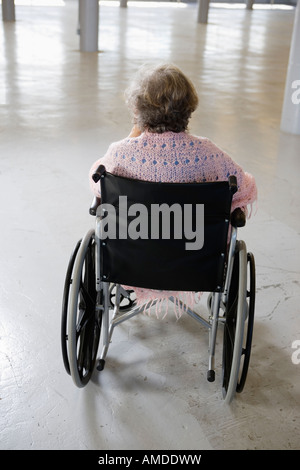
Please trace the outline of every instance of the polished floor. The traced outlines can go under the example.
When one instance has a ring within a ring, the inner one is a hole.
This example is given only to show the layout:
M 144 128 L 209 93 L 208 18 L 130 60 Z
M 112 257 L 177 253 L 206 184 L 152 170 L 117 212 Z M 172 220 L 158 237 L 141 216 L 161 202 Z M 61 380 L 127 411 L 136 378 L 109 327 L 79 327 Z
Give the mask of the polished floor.
M 224 8 L 211 7 L 208 26 L 196 23 L 196 5 L 131 3 L 126 10 L 111 4 L 101 4 L 100 19 L 99 53 L 80 53 L 77 33 L 77 1 L 70 0 L 63 2 L 26 2 L 16 2 L 16 23 L 0 23 L 0 199 L 1 203 L 0 284 L 0 449 L 157 449 L 300 449 L 300 368 L 299 359 L 300 323 L 299 319 L 300 287 L 299 266 L 300 240 L 299 197 L 300 137 L 280 132 L 280 121 L 294 13 L 294 9 L 260 8 L 249 11 L 238 7 Z M 245 389 L 229 407 L 223 403 L 221 388 L 222 337 L 218 340 L 216 382 L 207 383 L 207 331 L 185 315 L 178 321 L 170 312 L 165 319 L 143 316 L 127 321 L 116 329 L 103 374 L 95 374 L 86 388 L 78 390 L 64 370 L 60 348 L 60 322 L 63 282 L 70 253 L 75 243 L 95 222 L 87 212 L 91 199 L 87 177 L 91 164 L 105 152 L 109 143 L 128 135 L 131 125 L 123 98 L 123 91 L 136 69 L 146 61 L 174 62 L 192 78 L 199 92 L 200 105 L 191 122 L 190 132 L 210 137 L 248 171 L 255 175 L 259 192 L 257 211 L 239 235 L 255 255 L 257 267 L 257 303 L 251 365 Z

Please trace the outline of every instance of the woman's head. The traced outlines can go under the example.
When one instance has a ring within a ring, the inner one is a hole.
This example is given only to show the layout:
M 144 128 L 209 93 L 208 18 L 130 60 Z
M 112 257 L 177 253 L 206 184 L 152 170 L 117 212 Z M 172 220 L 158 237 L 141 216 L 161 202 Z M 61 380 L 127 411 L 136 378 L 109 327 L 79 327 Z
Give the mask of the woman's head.
M 168 131 L 181 132 L 186 130 L 192 112 L 197 108 L 198 102 L 198 97 L 195 88 L 189 79 L 176 66 L 169 64 L 152 67 L 144 67 L 140 70 L 132 84 L 126 91 L 127 103 L 134 115 L 136 124 L 142 131 L 146 130 L 155 133 L 162 133 Z

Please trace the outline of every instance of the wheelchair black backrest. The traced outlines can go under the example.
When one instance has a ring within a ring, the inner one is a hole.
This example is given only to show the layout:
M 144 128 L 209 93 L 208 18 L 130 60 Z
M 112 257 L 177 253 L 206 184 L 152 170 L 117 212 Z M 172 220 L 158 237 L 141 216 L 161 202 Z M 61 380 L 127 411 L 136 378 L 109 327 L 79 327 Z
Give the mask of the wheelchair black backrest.
M 101 189 L 101 204 L 96 213 L 102 217 L 101 254 L 100 258 L 101 280 L 131 286 L 162 290 L 215 292 L 223 290 L 232 197 L 237 190 L 236 177 L 230 176 L 229 181 L 196 183 L 164 183 L 140 181 L 112 175 L 102 165 L 93 176 L 95 181 L 100 179 Z

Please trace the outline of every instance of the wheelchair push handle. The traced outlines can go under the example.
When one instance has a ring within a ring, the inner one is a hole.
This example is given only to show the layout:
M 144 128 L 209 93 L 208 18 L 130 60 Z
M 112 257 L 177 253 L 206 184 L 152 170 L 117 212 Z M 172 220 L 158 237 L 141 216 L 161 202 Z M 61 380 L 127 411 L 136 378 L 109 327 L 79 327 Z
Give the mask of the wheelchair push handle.
M 100 164 L 94 173 L 93 172 L 92 179 L 96 184 L 105 173 L 106 170 L 104 165 Z M 89 211 L 90 215 L 94 216 L 96 215 L 98 206 L 101 204 L 101 198 L 96 196 L 95 196 L 89 209 Z
M 231 217 L 231 225 L 234 227 L 244 227 L 246 224 L 246 217 L 244 211 L 240 208 L 238 207 L 232 212 Z
M 92 178 L 95 183 L 96 183 L 100 180 L 101 176 L 105 173 L 106 170 L 104 165 L 100 164 L 94 173 L 93 172 Z
M 244 211 L 240 208 L 238 207 L 232 212 L 231 217 L 231 225 L 234 227 L 241 227 L 245 226 L 246 222 L 246 217 Z M 230 175 L 228 179 L 230 191 L 234 194 L 238 191 L 237 180 L 236 176 L 232 175 Z
M 96 216 L 98 206 L 101 204 L 101 200 L 100 198 L 95 196 L 93 199 L 92 203 L 89 209 L 89 211 L 90 215 L 95 216 Z
M 228 179 L 229 186 L 230 190 L 232 193 L 233 194 L 235 194 L 236 193 L 238 189 L 236 176 L 232 175 L 230 175 Z

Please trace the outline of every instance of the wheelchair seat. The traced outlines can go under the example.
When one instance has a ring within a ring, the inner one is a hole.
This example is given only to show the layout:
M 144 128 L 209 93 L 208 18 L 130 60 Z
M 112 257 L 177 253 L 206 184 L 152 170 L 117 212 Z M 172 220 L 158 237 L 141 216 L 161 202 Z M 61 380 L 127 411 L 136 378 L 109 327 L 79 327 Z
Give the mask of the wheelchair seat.
M 209 354 L 208 381 L 215 381 L 214 359 L 218 324 L 224 322 L 222 385 L 224 399 L 229 403 L 235 394 L 243 389 L 249 364 L 254 316 L 255 290 L 255 267 L 254 256 L 246 251 L 246 243 L 237 240 L 237 227 L 244 226 L 245 220 L 242 210 L 238 210 L 231 214 L 232 197 L 237 190 L 236 178 L 231 175 L 227 181 L 200 183 L 159 183 L 129 179 L 111 174 L 101 165 L 94 174 L 94 181 L 99 181 L 101 197 L 91 208 L 90 213 L 96 216 L 95 229 L 89 230 L 83 239 L 78 242 L 70 260 L 66 277 L 63 302 L 61 335 L 64 366 L 77 386 L 82 387 L 88 383 L 95 366 L 100 336 L 104 339 L 97 370 L 103 370 L 114 327 L 145 309 L 131 301 L 131 294 L 122 285 L 167 291 L 209 292 L 209 320 L 205 319 L 185 305 L 184 310 L 193 318 L 206 326 L 209 331 Z M 128 298 L 129 308 L 122 309 L 121 301 Z M 247 278 L 251 284 L 248 290 Z M 219 314 L 221 309 L 224 313 L 223 317 Z M 115 293 L 112 301 L 113 288 Z

